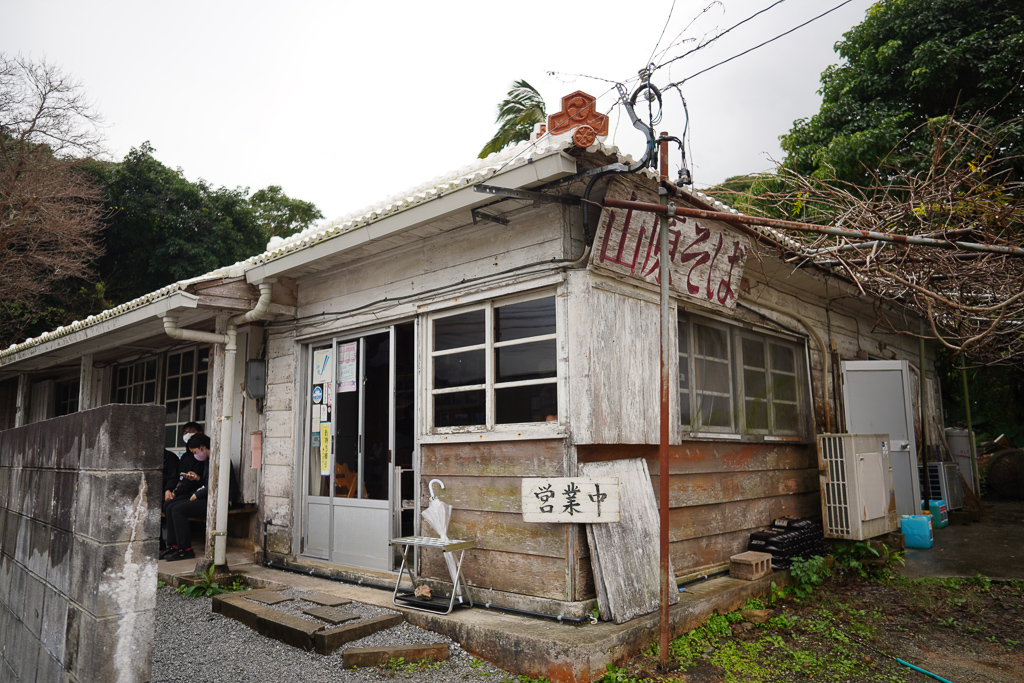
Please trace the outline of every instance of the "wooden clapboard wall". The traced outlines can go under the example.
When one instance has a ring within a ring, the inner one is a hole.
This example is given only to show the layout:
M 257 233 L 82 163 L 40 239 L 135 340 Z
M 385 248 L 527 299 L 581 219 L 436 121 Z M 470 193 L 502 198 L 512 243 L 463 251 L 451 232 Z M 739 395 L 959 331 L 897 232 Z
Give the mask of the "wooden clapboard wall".
M 680 575 L 727 561 L 731 555 L 744 551 L 751 532 L 768 524 L 775 518 L 786 515 L 820 516 L 816 454 L 813 446 L 805 445 L 704 442 L 688 442 L 670 447 L 670 553 L 675 572 Z M 644 458 L 652 475 L 652 486 L 657 500 L 660 483 L 658 446 L 614 445 L 588 445 L 577 447 L 577 456 L 580 463 L 636 457 Z
M 571 563 L 570 558 L 579 557 L 576 547 L 585 547 L 585 532 L 580 524 L 523 523 L 521 511 L 521 481 L 523 477 L 566 477 L 564 438 L 505 442 L 426 444 L 421 445 L 420 498 L 424 505 L 430 499 L 426 484 L 433 478 L 440 478 L 447 487 L 442 491 L 435 487 L 438 497 L 453 506 L 448 537 L 474 540 L 477 547 L 466 552 L 463 570 L 468 585 L 559 600 L 573 600 L 574 592 L 581 590 L 594 596 L 593 582 L 588 559 Z M 422 551 L 419 574 L 447 581 L 448 573 L 440 552 Z

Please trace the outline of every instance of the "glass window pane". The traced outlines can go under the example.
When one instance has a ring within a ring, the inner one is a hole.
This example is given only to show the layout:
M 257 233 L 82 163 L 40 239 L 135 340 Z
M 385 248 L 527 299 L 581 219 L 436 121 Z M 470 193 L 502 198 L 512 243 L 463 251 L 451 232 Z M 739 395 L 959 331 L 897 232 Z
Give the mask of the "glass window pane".
M 775 432 L 780 433 L 784 432 L 793 433 L 798 432 L 798 414 L 796 404 L 775 404 L 773 407 L 774 411 L 775 425 Z
M 451 354 L 434 358 L 434 388 L 444 388 L 480 384 L 485 382 L 486 353 L 484 349 Z
M 124 404 L 128 402 L 127 397 L 127 389 L 118 389 L 116 395 L 116 402 L 120 404 Z
M 191 375 L 181 376 L 180 387 L 180 397 L 191 397 L 193 394 L 192 390 L 193 380 Z
M 768 430 L 768 403 L 764 400 L 746 400 L 746 429 L 751 430 L 764 431 Z
M 704 395 L 700 397 L 701 419 L 702 425 L 728 428 L 732 426 L 731 421 L 731 398 L 725 397 Z
M 744 378 L 744 394 L 746 398 L 767 399 L 767 386 L 766 373 L 762 371 L 754 369 L 745 369 L 743 374 Z
M 727 333 L 723 330 L 703 326 L 699 325 L 695 325 L 697 348 L 697 354 L 710 357 L 724 359 L 728 359 L 728 346 Z
M 166 422 L 175 422 L 177 413 L 177 401 L 169 401 L 165 403 Z
M 207 373 L 201 373 L 196 376 L 196 385 L 195 396 L 205 396 L 207 393 Z
M 440 351 L 481 344 L 485 343 L 485 311 L 481 309 L 461 314 L 435 319 L 434 324 L 434 351 Z
M 206 401 L 205 397 L 200 399 L 196 399 L 195 415 L 194 420 L 199 423 L 205 424 L 206 420 Z
M 555 384 L 542 384 L 499 389 L 495 391 L 496 411 L 496 422 L 500 424 L 557 421 L 557 393 Z
M 178 422 L 187 422 L 191 420 L 190 410 L 191 412 L 191 400 L 184 400 L 180 402 L 178 412 Z
M 181 373 L 192 373 L 194 368 L 194 351 L 191 350 L 183 352 L 181 360 Z
M 168 363 L 167 372 L 168 376 L 174 376 L 180 374 L 181 362 L 180 363 L 181 358 L 179 354 L 170 354 L 168 357 Z
M 555 358 L 556 350 L 556 341 L 552 339 L 497 348 L 495 352 L 495 382 L 521 381 L 537 379 L 553 378 L 557 375 Z
M 729 364 L 699 358 L 696 362 L 696 382 L 698 390 L 722 393 L 731 393 L 731 370 Z
M 773 377 L 773 386 L 774 400 L 795 403 L 797 397 L 796 380 L 795 376 L 790 376 L 782 375 Z
M 208 364 L 209 346 L 204 346 L 199 348 L 197 352 L 198 360 L 198 370 L 201 372 L 208 370 Z
M 760 340 L 755 340 L 747 338 L 743 338 L 742 343 L 743 365 L 749 367 L 762 368 L 766 368 L 764 345 Z
M 125 386 L 128 382 L 128 376 L 129 368 L 125 367 L 118 368 L 117 383 L 119 387 Z
M 176 448 L 176 427 L 173 425 L 166 425 L 165 428 L 165 448 L 170 449 Z
M 494 314 L 495 336 L 495 341 L 500 342 L 551 334 L 555 334 L 556 329 L 555 312 L 555 297 L 544 298 L 495 308 Z
M 691 425 L 692 417 L 690 407 L 690 397 L 689 392 L 681 392 L 679 396 L 681 424 L 685 426 Z
M 143 398 L 142 403 L 151 403 L 155 402 L 155 391 L 156 387 L 155 380 L 151 382 L 147 382 L 144 386 Z
M 157 367 L 155 358 L 145 362 L 145 380 L 156 380 L 156 369 Z
M 435 427 L 442 427 L 484 425 L 486 417 L 486 391 L 482 390 L 475 390 L 434 395 L 434 419 Z
M 179 379 L 177 377 L 166 380 L 166 399 L 170 400 L 179 398 Z
M 776 371 L 790 373 L 795 373 L 795 357 L 794 348 L 777 344 L 771 344 L 772 364 L 772 369 Z

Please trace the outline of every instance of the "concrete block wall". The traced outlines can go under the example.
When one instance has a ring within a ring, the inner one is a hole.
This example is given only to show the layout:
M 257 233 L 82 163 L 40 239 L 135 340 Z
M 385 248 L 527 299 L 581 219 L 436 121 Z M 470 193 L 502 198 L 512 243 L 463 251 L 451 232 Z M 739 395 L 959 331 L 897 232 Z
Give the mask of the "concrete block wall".
M 16 683 L 130 683 L 149 680 L 153 646 L 161 501 L 163 406 L 109 405 L 0 432 L 0 681 Z
M 263 518 L 272 522 L 267 531 L 267 548 L 270 553 L 292 554 L 293 509 L 291 503 L 295 486 L 295 410 L 301 407 L 293 405 L 292 397 L 296 395 L 297 349 L 294 331 L 272 334 L 268 341 L 268 374 L 267 401 L 263 416 L 263 479 L 259 505 Z

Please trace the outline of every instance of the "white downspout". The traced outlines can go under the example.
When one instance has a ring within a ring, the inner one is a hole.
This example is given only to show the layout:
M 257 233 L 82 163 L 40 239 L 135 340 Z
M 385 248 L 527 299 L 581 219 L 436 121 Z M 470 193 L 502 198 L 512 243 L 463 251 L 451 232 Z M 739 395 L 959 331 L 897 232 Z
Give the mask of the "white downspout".
M 277 278 L 268 278 L 260 284 L 260 296 L 254 308 L 247 313 L 236 315 L 229 319 L 225 334 L 221 334 L 178 328 L 176 316 L 168 315 L 163 318 L 165 332 L 174 339 L 220 344 L 224 346 L 225 360 L 220 422 L 221 428 L 217 451 L 217 489 L 214 535 L 214 566 L 226 566 L 226 546 L 230 477 L 231 422 L 233 415 L 233 387 L 235 380 L 235 364 L 237 328 L 240 324 L 251 322 L 264 317 L 271 303 L 273 283 Z

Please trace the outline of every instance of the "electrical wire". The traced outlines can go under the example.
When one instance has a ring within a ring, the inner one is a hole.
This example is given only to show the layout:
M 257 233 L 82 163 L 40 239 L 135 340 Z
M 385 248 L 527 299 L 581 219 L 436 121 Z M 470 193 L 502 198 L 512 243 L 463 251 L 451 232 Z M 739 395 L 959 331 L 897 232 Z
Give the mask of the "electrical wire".
M 761 10 L 732 26 L 716 36 L 681 55 L 661 64 L 657 65 L 654 70 L 667 66 L 711 44 L 724 36 L 733 30 L 786 1 L 787 0 L 778 0 L 771 5 Z M 710 6 L 704 10 L 705 13 Z
M 673 15 L 674 9 L 676 2 L 673 0 L 669 13 L 658 40 L 655 45 L 650 56 L 646 62 L 651 63 L 660 45 Z
M 801 24 L 787 31 L 729 58 L 710 66 L 666 87 L 676 87 L 695 77 L 727 63 L 737 58 L 745 55 L 757 49 L 788 35 L 829 14 L 854 1 L 852 0 L 845 0 L 845 1 Z

